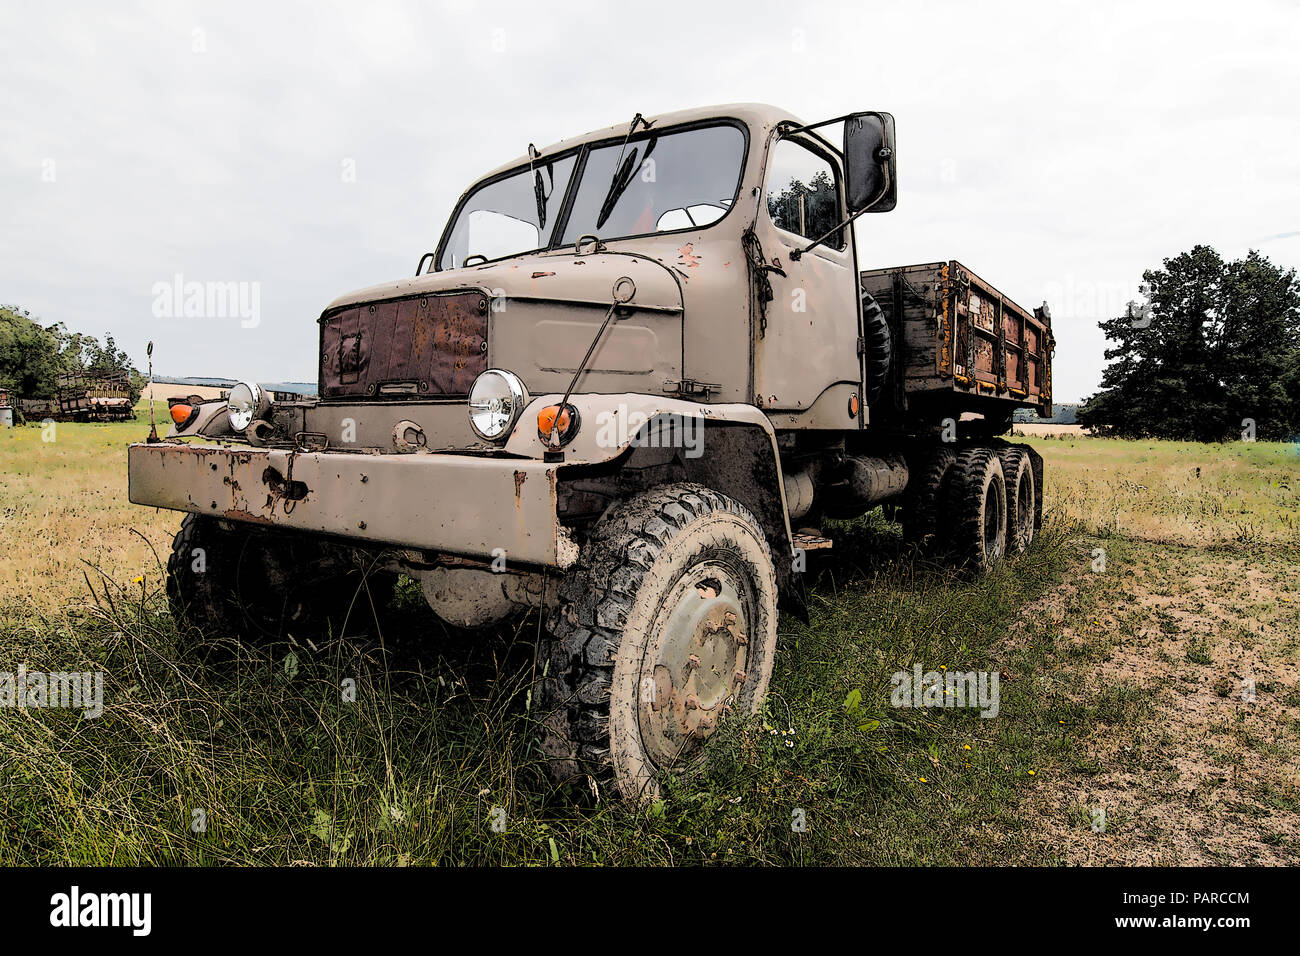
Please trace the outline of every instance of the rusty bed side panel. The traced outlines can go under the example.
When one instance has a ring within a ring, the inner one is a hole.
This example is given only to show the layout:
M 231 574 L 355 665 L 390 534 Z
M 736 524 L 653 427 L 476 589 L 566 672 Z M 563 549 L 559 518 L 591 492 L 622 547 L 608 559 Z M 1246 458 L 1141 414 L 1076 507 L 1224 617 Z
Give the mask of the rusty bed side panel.
M 552 565 L 563 562 L 562 533 L 557 524 L 555 466 L 543 462 L 433 454 L 376 455 L 233 448 L 211 444 L 131 444 L 128 453 L 129 498 L 133 503 L 350 538 L 379 545 L 397 545 L 488 558 L 500 547 L 510 559 L 529 564 Z
M 861 273 L 862 288 L 873 295 L 902 334 L 904 387 L 909 394 L 925 392 L 960 392 L 1038 407 L 1041 413 L 1051 414 L 1051 360 L 1054 343 L 1047 312 L 1024 309 L 955 260 L 865 271 Z

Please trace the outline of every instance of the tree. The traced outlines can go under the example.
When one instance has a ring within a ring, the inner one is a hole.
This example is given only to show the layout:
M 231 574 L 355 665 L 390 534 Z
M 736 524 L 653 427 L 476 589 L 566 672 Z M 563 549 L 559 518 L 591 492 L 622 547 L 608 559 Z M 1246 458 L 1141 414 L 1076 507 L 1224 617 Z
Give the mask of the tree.
M 1253 421 L 1256 438 L 1284 438 L 1300 428 L 1300 286 L 1294 269 L 1285 271 L 1254 250 L 1244 259 L 1227 263 L 1209 246 L 1200 246 L 1164 262 L 1164 268 L 1145 272 L 1146 307 L 1131 302 L 1125 315 L 1098 323 L 1115 347 L 1106 349 L 1102 388 L 1079 409 L 1078 421 L 1103 435 L 1213 441 L 1242 434 L 1245 420 Z
M 61 373 L 82 369 L 90 371 L 127 371 L 132 402 L 138 401 L 145 382 L 126 353 L 118 348 L 111 333 L 106 334 L 103 345 L 93 336 L 68 332 L 61 322 L 42 327 L 27 311 L 13 306 L 0 306 L 0 386 L 17 396 L 28 398 L 54 398 L 57 376 Z
M 1245 259 L 1227 265 L 1223 281 L 1223 317 L 1219 343 L 1219 368 L 1225 391 L 1229 427 L 1240 428 L 1244 419 L 1256 420 L 1258 438 L 1282 438 L 1295 434 L 1300 423 L 1294 407 L 1300 396 L 1294 376 L 1300 357 L 1300 324 L 1297 320 L 1298 302 L 1296 269 L 1283 271 L 1253 249 Z
M 16 397 L 37 398 L 53 398 L 56 375 L 65 370 L 61 339 L 54 328 L 45 328 L 32 319 L 29 313 L 14 306 L 0 306 L 0 385 Z
M 773 221 L 782 228 L 810 238 L 816 238 L 839 222 L 838 195 L 835 183 L 826 170 L 818 170 L 807 185 L 798 179 L 792 179 L 778 195 L 768 195 L 768 209 Z

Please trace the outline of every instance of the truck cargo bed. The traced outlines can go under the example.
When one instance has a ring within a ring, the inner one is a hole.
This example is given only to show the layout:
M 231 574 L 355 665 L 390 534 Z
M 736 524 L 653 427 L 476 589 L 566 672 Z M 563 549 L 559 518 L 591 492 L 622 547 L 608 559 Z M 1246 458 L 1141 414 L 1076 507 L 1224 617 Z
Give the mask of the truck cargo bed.
M 919 403 L 930 407 L 953 397 L 979 398 L 979 406 L 1033 406 L 1045 417 L 1052 414 L 1051 361 L 1054 342 L 1047 305 L 1032 311 L 1022 308 L 955 260 L 870 270 L 860 273 L 863 290 L 873 296 L 889 321 L 895 345 L 894 369 L 899 378 L 897 396 L 904 411 Z

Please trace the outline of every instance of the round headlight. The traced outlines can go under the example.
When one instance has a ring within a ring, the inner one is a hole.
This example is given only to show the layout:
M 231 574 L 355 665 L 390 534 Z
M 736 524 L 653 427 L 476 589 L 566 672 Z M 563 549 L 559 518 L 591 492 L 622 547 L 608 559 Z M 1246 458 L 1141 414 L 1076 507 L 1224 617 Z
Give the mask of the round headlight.
M 256 384 L 242 382 L 232 387 L 227 404 L 228 415 L 232 429 L 241 432 L 248 428 L 251 423 L 263 413 L 266 396 L 264 390 Z
M 469 415 L 472 428 L 481 437 L 490 441 L 500 441 L 509 434 L 529 400 L 527 391 L 522 381 L 513 372 L 497 369 L 489 369 L 477 377 L 469 393 Z

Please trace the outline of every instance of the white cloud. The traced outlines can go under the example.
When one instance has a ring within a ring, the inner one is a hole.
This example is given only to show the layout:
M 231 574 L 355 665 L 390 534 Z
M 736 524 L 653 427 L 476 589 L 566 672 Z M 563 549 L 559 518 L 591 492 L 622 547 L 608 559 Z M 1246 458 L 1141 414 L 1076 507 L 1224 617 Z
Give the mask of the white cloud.
M 901 200 L 895 213 L 865 218 L 858 229 L 864 267 L 956 257 L 1027 306 L 1056 292 L 1056 394 L 1062 401 L 1087 395 L 1099 381 L 1104 344 L 1095 321 L 1145 270 L 1201 241 L 1232 255 L 1253 245 L 1291 266 L 1300 254 L 1296 240 L 1266 238 L 1300 230 L 1300 134 L 1295 106 L 1300 12 L 1282 2 L 1131 4 L 720 3 L 707 5 L 366 4 L 142 4 L 110 15 L 88 1 L 55 12 L 49 5 L 12 5 L 0 41 L 0 299 L 93 334 L 109 331 L 138 359 L 153 338 L 160 372 L 313 380 L 317 314 L 338 292 L 410 273 L 420 253 L 433 248 L 450 207 L 473 178 L 525 149 L 630 117 L 708 103 L 767 100 L 812 120 L 861 108 L 890 110 L 898 121 Z M 193 279 L 260 281 L 264 321 L 254 330 L 230 322 L 162 323 L 150 314 L 150 288 L 178 272 Z M 357 181 L 344 183 L 340 166 L 353 162 Z M 41 182 L 51 159 L 56 181 Z

